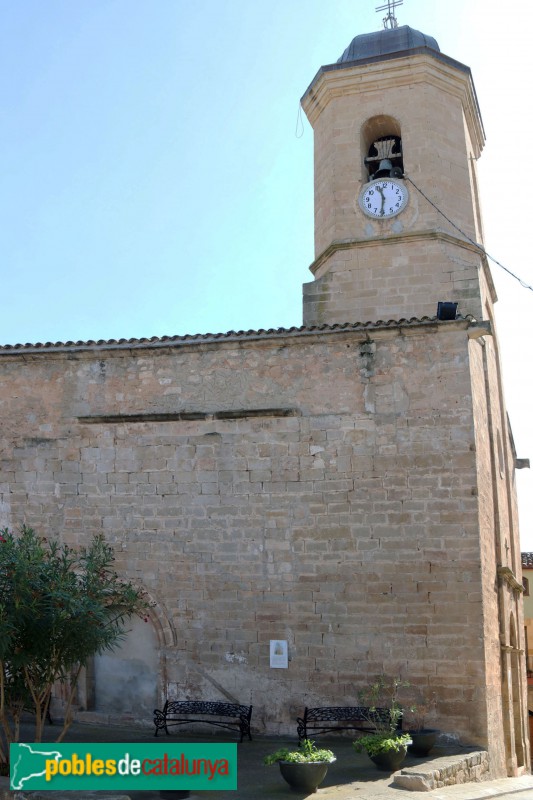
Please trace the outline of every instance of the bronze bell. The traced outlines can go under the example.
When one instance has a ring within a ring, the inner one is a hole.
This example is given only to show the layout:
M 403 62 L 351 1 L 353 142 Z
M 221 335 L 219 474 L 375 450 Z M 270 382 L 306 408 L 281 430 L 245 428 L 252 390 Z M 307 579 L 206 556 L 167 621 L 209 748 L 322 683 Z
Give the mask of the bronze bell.
M 373 176 L 373 179 L 376 179 L 384 177 L 390 177 L 391 172 L 392 168 L 392 162 L 388 159 L 382 159 L 379 163 L 378 169 L 376 171 Z

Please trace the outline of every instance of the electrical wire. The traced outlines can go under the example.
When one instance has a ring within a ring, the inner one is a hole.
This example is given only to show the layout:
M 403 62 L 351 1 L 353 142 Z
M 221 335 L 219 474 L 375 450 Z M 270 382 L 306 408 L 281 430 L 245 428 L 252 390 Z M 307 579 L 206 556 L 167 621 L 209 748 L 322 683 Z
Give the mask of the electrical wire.
M 304 127 L 302 115 L 302 110 L 301 103 L 299 103 L 298 108 L 295 135 L 296 138 L 302 138 L 304 131 Z
M 450 219 L 442 211 L 414 182 L 407 174 L 404 174 L 404 178 L 412 184 L 413 186 L 436 211 L 463 236 L 466 240 L 472 244 L 490 260 L 506 272 L 512 277 L 519 282 L 522 287 L 531 291 L 533 291 L 533 286 L 529 285 L 522 279 L 489 254 L 481 245 L 472 239 Z

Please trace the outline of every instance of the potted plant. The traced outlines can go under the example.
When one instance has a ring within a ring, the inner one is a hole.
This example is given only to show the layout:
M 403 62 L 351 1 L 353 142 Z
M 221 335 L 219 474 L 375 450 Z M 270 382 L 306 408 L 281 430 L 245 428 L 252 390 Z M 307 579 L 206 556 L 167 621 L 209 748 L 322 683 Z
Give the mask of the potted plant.
M 433 715 L 436 708 L 436 695 L 433 691 L 427 694 L 420 688 L 413 690 L 413 696 L 405 711 L 405 719 L 413 742 L 408 746 L 408 752 L 415 756 L 422 757 L 428 754 L 435 744 L 439 731 L 438 729 L 431 727 L 426 724 L 427 717 Z
M 373 726 L 374 730 L 359 737 L 353 744 L 356 751 L 360 752 L 364 750 L 380 770 L 391 772 L 397 770 L 403 761 L 407 753 L 407 747 L 412 741 L 409 733 L 402 733 L 399 729 L 399 723 L 404 713 L 398 699 L 399 688 L 409 685 L 399 678 L 389 679 L 383 675 L 366 689 L 359 693 L 360 702 L 368 709 L 368 722 Z M 387 710 L 387 714 L 377 713 L 378 708 Z
M 380 770 L 391 772 L 396 771 L 405 759 L 407 752 L 407 748 L 412 741 L 410 735 L 406 733 L 400 733 L 393 731 L 379 732 L 364 735 L 360 737 L 353 743 L 356 751 L 360 752 L 364 750 L 370 758 Z
M 282 748 L 264 758 L 264 765 L 279 763 L 281 774 L 290 786 L 297 791 L 316 792 L 318 787 L 323 781 L 326 775 L 329 764 L 336 760 L 332 751 L 327 749 L 318 749 L 311 740 L 305 739 L 300 743 L 298 750 L 291 751 L 286 748 Z

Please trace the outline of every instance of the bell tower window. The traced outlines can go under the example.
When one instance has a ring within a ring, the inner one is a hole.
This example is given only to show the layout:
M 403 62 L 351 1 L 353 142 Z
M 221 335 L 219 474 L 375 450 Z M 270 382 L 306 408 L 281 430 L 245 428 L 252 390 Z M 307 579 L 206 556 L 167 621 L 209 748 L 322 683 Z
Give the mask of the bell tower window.
M 391 136 L 389 137 L 382 137 L 374 141 L 370 147 L 365 161 L 370 181 L 380 177 L 403 177 L 403 159 L 401 137 Z
M 363 178 L 368 182 L 378 178 L 387 177 L 402 178 L 404 171 L 402 141 L 399 123 L 394 118 L 380 115 L 367 120 L 363 126 L 362 135 L 362 147 L 364 170 Z

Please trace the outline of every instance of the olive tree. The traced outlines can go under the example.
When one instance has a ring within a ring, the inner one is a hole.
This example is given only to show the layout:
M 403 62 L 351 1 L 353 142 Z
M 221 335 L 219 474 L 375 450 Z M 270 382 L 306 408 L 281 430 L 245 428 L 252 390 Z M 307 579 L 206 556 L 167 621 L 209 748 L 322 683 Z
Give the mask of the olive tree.
M 142 592 L 131 583 L 121 579 L 114 569 L 114 551 L 101 536 L 96 536 L 87 548 L 76 550 L 64 544 L 41 537 L 31 528 L 23 526 L 18 535 L 6 529 L 0 531 L 0 764 L 8 762 L 10 743 L 19 740 L 21 714 L 24 709 L 31 709 L 35 715 L 35 742 L 41 741 L 43 724 L 49 705 L 53 685 L 58 681 L 66 684 L 69 688 L 63 727 L 56 741 L 61 741 L 72 721 L 71 707 L 80 670 L 92 656 L 115 646 L 125 635 L 127 620 L 134 614 L 144 615 L 148 606 Z

